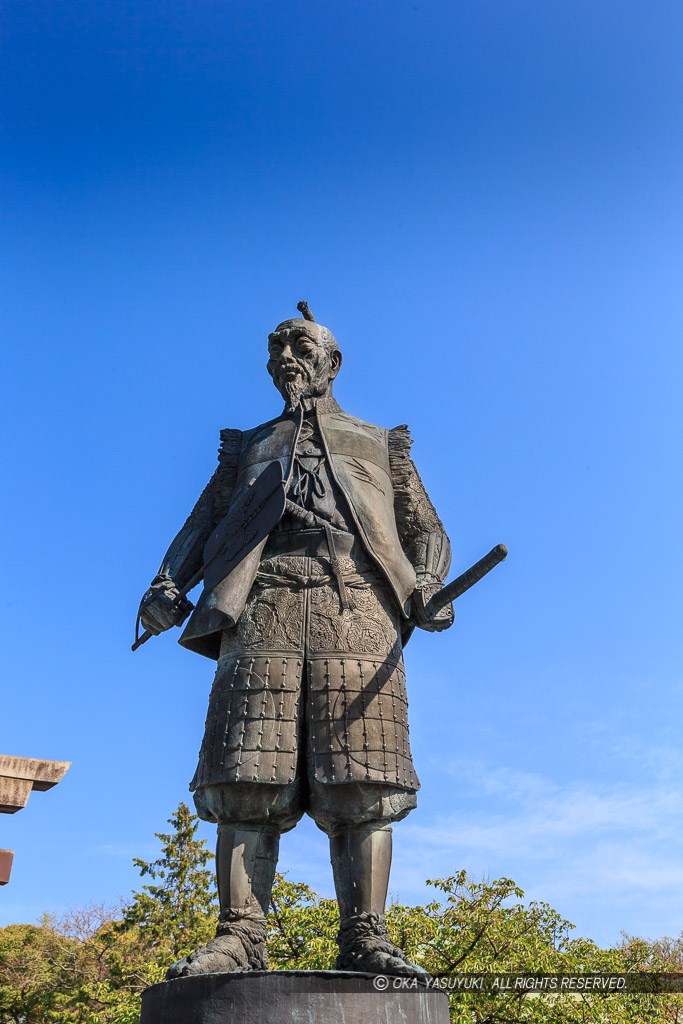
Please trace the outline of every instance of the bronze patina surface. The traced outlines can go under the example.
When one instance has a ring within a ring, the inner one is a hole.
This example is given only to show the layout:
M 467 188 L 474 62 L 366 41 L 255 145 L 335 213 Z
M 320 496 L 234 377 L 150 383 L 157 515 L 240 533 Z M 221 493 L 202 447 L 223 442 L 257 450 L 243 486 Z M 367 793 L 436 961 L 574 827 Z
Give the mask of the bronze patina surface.
M 449 540 L 412 460 L 408 426 L 386 429 L 345 413 L 331 393 L 343 359 L 334 336 L 300 303 L 302 317 L 282 322 L 268 338 L 268 370 L 286 405 L 280 416 L 249 430 L 222 430 L 218 466 L 181 531 L 173 541 L 140 605 L 140 622 L 150 636 L 187 621 L 179 643 L 218 662 L 197 767 L 191 786 L 199 815 L 219 826 L 216 866 L 221 914 L 216 939 L 170 968 L 169 977 L 266 968 L 265 921 L 281 836 L 307 812 L 328 835 L 340 916 L 338 969 L 408 975 L 424 973 L 387 939 L 384 916 L 391 860 L 392 825 L 414 809 L 419 785 L 410 750 L 403 648 L 415 627 L 438 632 L 453 624 L 452 605 L 428 604 L 443 588 L 452 555 Z M 184 597 L 190 583 L 203 575 L 206 583 L 195 609 Z

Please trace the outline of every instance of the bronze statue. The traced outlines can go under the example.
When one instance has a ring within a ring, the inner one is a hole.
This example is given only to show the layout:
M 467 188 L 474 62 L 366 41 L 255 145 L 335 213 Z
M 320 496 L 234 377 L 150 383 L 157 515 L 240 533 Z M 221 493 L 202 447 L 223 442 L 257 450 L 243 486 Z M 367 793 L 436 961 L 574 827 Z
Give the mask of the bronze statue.
M 268 370 L 286 405 L 281 415 L 250 430 L 222 430 L 218 466 L 141 602 L 139 618 L 147 632 L 141 641 L 189 618 L 179 643 L 218 662 L 198 764 L 191 786 L 199 816 L 218 825 L 216 864 L 220 911 L 216 938 L 170 968 L 168 977 L 266 968 L 266 917 L 281 837 L 307 812 L 328 836 L 340 914 L 338 969 L 409 975 L 425 973 L 389 942 L 384 923 L 392 844 L 392 825 L 414 809 L 419 786 L 410 751 L 402 649 L 415 627 L 437 632 L 452 625 L 451 588 L 429 603 L 442 588 L 452 559 L 449 540 L 410 455 L 412 441 L 407 425 L 384 429 L 344 413 L 331 394 L 343 358 L 332 332 L 315 321 L 305 302 L 298 306 L 304 317 L 283 321 L 268 338 Z M 205 586 L 195 609 L 183 596 L 203 576 Z

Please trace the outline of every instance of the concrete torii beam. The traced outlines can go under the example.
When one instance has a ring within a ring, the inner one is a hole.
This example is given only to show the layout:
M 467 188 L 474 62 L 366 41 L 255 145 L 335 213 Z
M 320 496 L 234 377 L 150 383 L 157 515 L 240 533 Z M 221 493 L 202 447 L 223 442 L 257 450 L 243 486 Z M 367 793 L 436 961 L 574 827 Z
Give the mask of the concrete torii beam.
M 14 813 L 24 807 L 32 790 L 44 791 L 52 788 L 59 783 L 72 763 L 65 761 L 55 761 L 0 755 L 0 813 Z M 6 850 L 0 850 L 0 886 L 9 881 L 14 852 Z

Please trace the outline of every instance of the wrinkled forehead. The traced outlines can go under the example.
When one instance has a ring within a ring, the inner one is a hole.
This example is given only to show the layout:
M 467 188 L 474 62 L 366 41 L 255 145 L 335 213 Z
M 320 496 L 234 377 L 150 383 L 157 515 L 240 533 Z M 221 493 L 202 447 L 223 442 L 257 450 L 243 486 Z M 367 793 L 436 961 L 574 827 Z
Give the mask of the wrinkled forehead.
M 313 324 L 303 319 L 292 319 L 278 325 L 272 333 L 268 335 L 268 349 L 271 349 L 273 344 L 283 345 L 288 340 L 293 343 L 299 338 L 304 337 L 317 347 L 326 349 L 325 338 L 318 324 Z
M 281 322 L 268 337 L 269 349 L 276 342 L 283 344 L 287 339 L 294 340 L 304 336 L 317 346 L 323 349 L 328 355 L 335 351 L 339 351 L 338 345 L 334 336 L 328 328 L 321 324 L 301 318 L 294 318 Z
M 320 333 L 320 325 L 314 322 L 308 321 L 302 318 L 294 318 L 280 322 L 269 337 L 272 337 L 276 334 L 287 334 L 295 332 L 298 334 L 304 333 L 309 335 L 313 339 L 318 340 Z

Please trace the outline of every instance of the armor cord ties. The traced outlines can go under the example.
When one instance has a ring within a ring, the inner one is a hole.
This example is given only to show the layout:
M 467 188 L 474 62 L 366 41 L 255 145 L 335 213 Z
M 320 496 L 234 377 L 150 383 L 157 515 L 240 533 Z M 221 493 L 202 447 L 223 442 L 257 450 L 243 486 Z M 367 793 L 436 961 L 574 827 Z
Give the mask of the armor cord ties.
M 340 560 L 337 558 L 333 534 L 331 527 L 327 522 L 324 527 L 330 558 L 330 563 L 331 569 L 336 581 L 339 593 L 342 610 L 349 610 L 352 606 L 349 595 L 343 577 Z

